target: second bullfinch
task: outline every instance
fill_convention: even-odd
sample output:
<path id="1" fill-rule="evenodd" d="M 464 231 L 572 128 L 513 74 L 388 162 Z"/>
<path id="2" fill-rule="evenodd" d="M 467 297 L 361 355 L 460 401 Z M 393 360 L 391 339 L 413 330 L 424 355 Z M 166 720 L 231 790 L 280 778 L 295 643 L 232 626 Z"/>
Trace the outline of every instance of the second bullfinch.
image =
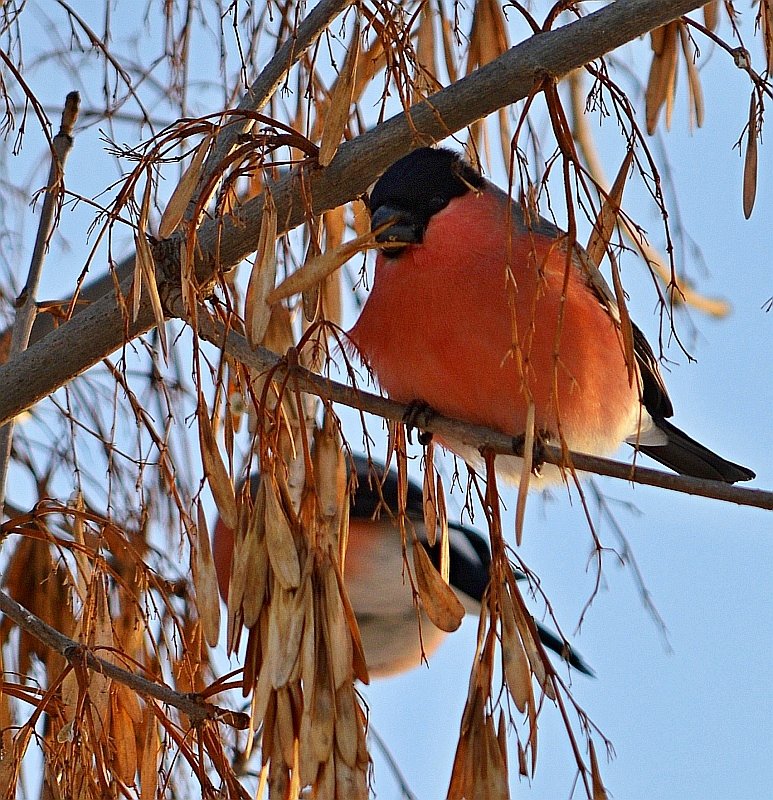
<path id="1" fill-rule="evenodd" d="M 347 591 L 358 623 L 370 676 L 394 675 L 419 666 L 423 651 L 429 657 L 446 637 L 422 611 L 420 639 L 416 611 L 410 586 L 404 578 L 402 540 L 396 523 L 385 510 L 377 514 L 381 500 L 394 515 L 398 506 L 398 478 L 394 469 L 388 472 L 377 490 L 367 458 L 355 456 L 358 484 L 352 499 L 344 576 Z M 449 527 L 450 562 L 450 583 L 468 613 L 477 613 L 489 579 L 490 552 L 483 537 L 471 529 L 452 523 Z M 213 550 L 221 597 L 227 599 L 233 548 L 233 532 L 218 518 L 213 535 Z M 429 547 L 423 522 L 423 499 L 421 487 L 409 480 L 406 513 L 414 526 L 418 537 L 434 561 L 439 564 L 439 546 Z M 535 620 L 541 641 L 579 671 L 592 676 L 592 671 L 578 654 L 563 639 Z M 258 474 L 253 477 L 253 491 L 257 488 Z M 375 468 L 380 479 L 384 469 Z M 520 580 L 526 577 L 521 573 L 515 573 Z"/>
<path id="2" fill-rule="evenodd" d="M 625 441 L 680 474 L 732 483 L 752 479 L 755 473 L 710 451 L 668 421 L 674 412 L 652 350 L 637 326 L 632 327 L 635 363 L 630 374 L 624 355 L 618 309 L 613 293 L 578 245 L 567 268 L 568 235 L 536 214 L 531 215 L 455 153 L 445 149 L 420 148 L 394 163 L 377 182 L 368 200 L 372 224 L 380 243 L 373 286 L 349 337 L 390 397 L 400 402 L 425 404 L 435 411 L 516 436 L 524 435 L 529 405 L 534 404 L 536 430 L 549 440 L 562 441 L 572 450 L 607 456 Z M 499 470 L 514 481 L 520 476 L 522 460 L 510 456 L 496 459 Z M 481 461 L 477 451 L 458 442 L 443 442 L 473 465 Z M 558 467 L 544 466 L 540 473 L 543 483 L 560 478 Z"/>

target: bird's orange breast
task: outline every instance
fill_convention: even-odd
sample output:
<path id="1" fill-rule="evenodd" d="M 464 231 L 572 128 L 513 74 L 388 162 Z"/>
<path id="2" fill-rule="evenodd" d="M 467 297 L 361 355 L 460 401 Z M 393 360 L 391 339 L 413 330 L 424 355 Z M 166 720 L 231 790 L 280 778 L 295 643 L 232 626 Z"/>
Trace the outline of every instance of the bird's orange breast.
<path id="1" fill-rule="evenodd" d="M 639 408 L 638 386 L 630 384 L 617 327 L 573 265 L 567 269 L 566 251 L 562 244 L 535 231 L 527 231 L 508 218 L 509 201 L 488 191 L 455 199 L 430 220 L 422 245 L 408 247 L 398 259 L 378 257 L 373 289 L 350 336 L 375 373 L 381 386 L 394 399 L 404 402 L 422 400 L 441 413 L 492 427 L 513 436 L 524 432 L 529 398 L 534 400 L 538 427 L 557 436 L 560 430 L 570 448 L 597 453 L 608 453 L 635 431 Z"/>

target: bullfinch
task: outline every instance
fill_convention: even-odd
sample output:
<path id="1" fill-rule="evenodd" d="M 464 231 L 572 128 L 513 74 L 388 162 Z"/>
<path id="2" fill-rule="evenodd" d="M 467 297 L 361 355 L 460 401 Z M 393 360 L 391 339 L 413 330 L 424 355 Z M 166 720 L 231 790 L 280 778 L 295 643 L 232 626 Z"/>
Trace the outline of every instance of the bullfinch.
<path id="1" fill-rule="evenodd" d="M 367 457 L 354 456 L 358 479 L 351 506 L 344 578 L 349 597 L 358 622 L 370 676 L 396 675 L 421 664 L 422 647 L 428 657 L 439 647 L 445 636 L 421 611 L 421 636 L 411 589 L 403 570 L 402 538 L 395 519 L 382 506 L 382 502 L 395 515 L 398 505 L 398 480 L 396 471 L 390 470 L 377 488 Z M 468 613 L 477 614 L 489 579 L 490 552 L 484 538 L 476 532 L 459 524 L 449 524 L 450 566 L 450 583 Z M 227 601 L 233 546 L 233 532 L 218 517 L 213 534 L 213 552 L 221 597 Z M 423 521 L 423 499 L 421 487 L 409 479 L 406 512 L 416 531 L 417 536 L 437 565 L 439 561 L 439 546 L 432 547 L 428 544 Z M 541 641 L 579 671 L 590 676 L 594 673 L 566 641 L 535 620 Z M 259 476 L 256 472 L 252 479 L 252 488 L 256 491 Z M 384 470 L 375 467 L 380 480 Z M 515 572 L 518 579 L 524 579 L 523 573 Z"/>
<path id="2" fill-rule="evenodd" d="M 458 154 L 446 149 L 420 148 L 394 163 L 376 183 L 367 201 L 379 248 L 373 286 L 349 337 L 390 398 L 405 403 L 420 403 L 437 412 L 518 436 L 525 434 L 528 409 L 533 402 L 536 431 L 548 440 L 565 443 L 571 450 L 602 456 L 611 454 L 624 441 L 680 474 L 732 483 L 755 478 L 753 471 L 718 456 L 667 421 L 674 412 L 653 352 L 638 327 L 632 325 L 634 361 L 630 372 L 624 355 L 618 306 L 607 284 L 579 246 L 574 246 L 568 270 L 568 236 L 555 225 L 524 208 L 487 180 Z M 517 482 L 522 468 L 521 458 L 499 456 L 496 466 L 505 477 Z M 478 451 L 459 442 L 445 441 L 446 445 L 474 466 L 481 462 Z M 538 484 L 560 480 L 560 469 L 547 465 L 540 470 Z"/>

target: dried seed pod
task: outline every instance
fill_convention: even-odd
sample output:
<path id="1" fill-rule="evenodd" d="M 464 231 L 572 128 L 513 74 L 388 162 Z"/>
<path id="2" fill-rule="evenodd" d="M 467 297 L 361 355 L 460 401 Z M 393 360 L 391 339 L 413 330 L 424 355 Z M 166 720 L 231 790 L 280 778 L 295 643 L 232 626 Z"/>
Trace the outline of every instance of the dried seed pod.
<path id="1" fill-rule="evenodd" d="M 179 226 L 183 219 L 186 210 L 199 181 L 202 166 L 212 140 L 212 136 L 207 136 L 199 144 L 189 165 L 184 172 L 179 182 L 172 193 L 160 220 L 158 232 L 159 238 L 164 239 L 170 236 Z"/>
<path id="2" fill-rule="evenodd" d="M 265 529 L 267 549 L 270 562 L 276 576 L 283 589 L 297 588 L 300 584 L 300 564 L 291 526 L 277 495 L 278 490 L 273 481 L 269 481 L 266 487 L 265 520 Z"/>
<path id="3" fill-rule="evenodd" d="M 254 348 L 261 343 L 268 327 L 271 311 L 267 298 L 274 286 L 276 279 L 276 249 L 277 221 L 276 208 L 270 192 L 266 191 L 257 250 L 245 297 L 245 328 L 248 341 Z"/>
<path id="4" fill-rule="evenodd" d="M 121 699 L 120 691 L 112 691 L 111 699 L 110 725 L 111 729 L 110 742 L 112 746 L 113 761 L 112 770 L 117 777 L 126 785 L 133 785 L 138 764 L 135 736 L 133 734 L 135 723 Z"/>
<path id="5" fill-rule="evenodd" d="M 452 632 L 459 627 L 465 614 L 464 607 L 450 586 L 442 578 L 435 568 L 422 544 L 415 539 L 413 546 L 413 560 L 416 574 L 418 589 L 424 609 L 432 622 L 443 631 Z"/>
<path id="6" fill-rule="evenodd" d="M 588 743 L 590 756 L 593 796 L 593 800 L 607 800 L 607 794 L 603 784 L 599 768 L 593 740 L 589 738 Z"/>
<path id="7" fill-rule="evenodd" d="M 330 561 L 324 561 L 321 566 L 322 570 L 323 594 L 322 598 L 325 617 L 325 628 L 329 649 L 329 662 L 335 691 L 343 685 L 351 682 L 353 674 L 352 661 L 352 638 L 347 624 L 335 571 Z"/>
<path id="8" fill-rule="evenodd" d="M 193 545 L 194 551 L 195 568 L 193 572 L 196 598 L 205 639 L 211 648 L 218 644 L 220 625 L 220 607 L 217 577 L 206 520 L 200 501 L 197 508 L 198 528 Z"/>
<path id="9" fill-rule="evenodd" d="M 447 509 L 445 499 L 445 494 L 441 476 L 437 475 L 436 495 L 438 503 L 438 521 L 440 533 L 440 574 L 444 582 L 449 583 L 450 579 L 450 540 Z"/>
<path id="10" fill-rule="evenodd" d="M 336 692 L 336 703 L 335 736 L 337 748 L 344 762 L 351 768 L 355 768 L 357 763 L 358 745 L 358 724 L 355 706 L 356 701 L 352 684 L 348 683 L 341 686 Z"/>
<path id="11" fill-rule="evenodd" d="M 667 114 L 666 125 L 670 127 L 671 112 L 673 105 L 675 90 L 677 59 L 677 34 L 680 23 L 675 21 L 654 30 L 650 33 L 653 56 L 645 97 L 647 131 L 651 136 L 654 132 L 660 110 L 665 102 L 667 108 Z"/>
<path id="12" fill-rule="evenodd" d="M 237 527 L 238 517 L 234 489 L 217 445 L 203 396 L 199 395 L 198 414 L 200 447 L 204 473 L 210 486 L 219 513 L 226 526 L 233 530 Z"/>
<path id="13" fill-rule="evenodd" d="M 324 520 L 336 521 L 343 502 L 346 488 L 346 470 L 341 445 L 337 418 L 331 408 L 326 408 L 322 426 L 314 430 L 314 449 L 313 454 L 316 490 L 320 513 Z"/>
<path id="14" fill-rule="evenodd" d="M 319 164 L 324 167 L 331 162 L 343 137 L 349 118 L 355 84 L 360 45 L 360 34 L 359 15 L 356 14 L 352 39 L 343 65 L 334 87 L 329 108 L 325 120 L 318 158 Z"/>
<path id="15" fill-rule="evenodd" d="M 142 756 L 140 767 L 140 800 L 155 800 L 159 777 L 158 764 L 158 758 L 160 751 L 160 744 L 156 724 L 156 718 L 150 707 L 147 705 L 143 723 L 144 729 Z"/>
<path id="16" fill-rule="evenodd" d="M 437 486 L 434 462 L 434 444 L 431 440 L 425 450 L 425 466 L 423 478 L 423 514 L 427 540 L 430 546 L 434 546 L 437 540 L 437 524 L 438 520 L 437 501 Z"/>
<path id="17" fill-rule="evenodd" d="M 757 95 L 756 90 L 753 90 L 751 95 L 747 135 L 747 144 L 744 162 L 743 185 L 743 211 L 745 218 L 749 219 L 752 213 L 756 196 L 758 164 L 757 146 L 758 128 Z"/>
<path id="18" fill-rule="evenodd" d="M 527 704 L 533 704 L 534 700 L 528 659 L 516 625 L 512 605 L 508 595 L 504 591 L 501 606 L 501 622 L 502 626 L 501 635 L 502 663 L 507 687 L 518 709 L 521 713 L 525 712 Z"/>
<path id="19" fill-rule="evenodd" d="M 304 291 L 310 287 L 317 285 L 325 278 L 339 268 L 357 253 L 373 247 L 375 240 L 375 234 L 368 230 L 363 234 L 331 250 L 327 250 L 319 256 L 308 261 L 290 275 L 268 294 L 266 301 L 271 305 Z"/>

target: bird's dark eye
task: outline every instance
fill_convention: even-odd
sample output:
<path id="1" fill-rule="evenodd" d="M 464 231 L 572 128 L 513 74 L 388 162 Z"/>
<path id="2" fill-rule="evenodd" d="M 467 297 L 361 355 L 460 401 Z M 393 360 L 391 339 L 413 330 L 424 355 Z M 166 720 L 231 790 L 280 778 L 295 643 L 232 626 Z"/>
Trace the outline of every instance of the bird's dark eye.
<path id="1" fill-rule="evenodd" d="M 439 211 L 447 205 L 447 201 L 445 197 L 437 195 L 430 199 L 429 204 L 430 209 L 433 213 Z"/>

